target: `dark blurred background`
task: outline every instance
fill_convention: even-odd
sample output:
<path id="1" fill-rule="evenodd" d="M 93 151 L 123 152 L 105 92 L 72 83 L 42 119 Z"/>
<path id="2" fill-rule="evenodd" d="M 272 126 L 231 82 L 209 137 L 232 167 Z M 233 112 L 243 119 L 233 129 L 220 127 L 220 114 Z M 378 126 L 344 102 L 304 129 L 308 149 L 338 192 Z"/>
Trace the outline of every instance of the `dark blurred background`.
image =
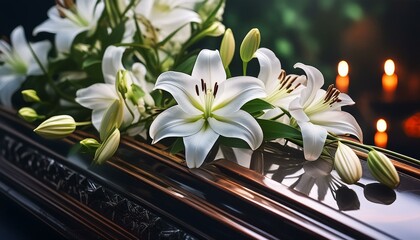
<path id="1" fill-rule="evenodd" d="M 386 131 L 388 135 L 387 148 L 420 159 L 420 45 L 420 22 L 417 18 L 420 14 L 420 0 L 317 0 L 265 0 L 261 1 L 241 0 L 227 0 L 224 21 L 225 25 L 233 29 L 238 46 L 248 30 L 256 26 L 260 29 L 262 37 L 261 46 L 269 48 L 276 52 L 282 63 L 282 67 L 289 73 L 302 73 L 293 69 L 293 65 L 297 62 L 313 65 L 322 71 L 326 81 L 325 86 L 336 82 L 338 61 L 345 60 L 349 65 L 349 94 L 357 104 L 343 110 L 353 113 L 363 129 L 365 143 L 374 144 L 374 136 L 376 132 L 376 121 L 382 117 L 389 124 Z M 38 40 L 46 35 L 36 38 L 30 37 L 33 28 L 46 19 L 48 8 L 54 4 L 54 0 L 40 1 L 13 0 L 8 2 L 0 10 L 0 36 L 7 38 L 16 25 L 23 25 L 29 39 Z M 395 63 L 395 73 L 398 77 L 398 85 L 392 96 L 384 94 L 381 81 L 384 70 L 385 59 L 392 59 Z M 219 46 L 220 39 L 211 39 L 206 46 L 211 49 Z M 234 74 L 240 74 L 241 68 L 240 62 L 238 58 L 232 70 Z M 258 71 L 257 66 L 254 72 Z"/>
<path id="2" fill-rule="evenodd" d="M 292 68 L 297 61 L 317 67 L 324 75 L 325 87 L 336 82 L 338 62 L 345 60 L 349 66 L 349 86 L 348 93 L 356 103 L 354 106 L 344 108 L 344 110 L 350 112 L 356 117 L 364 132 L 364 143 L 374 144 L 374 137 L 377 131 L 375 122 L 382 117 L 388 124 L 386 132 L 388 136 L 387 148 L 420 159 L 420 20 L 420 1 L 416 0 L 312 0 L 272 0 L 256 1 L 228 0 L 224 17 L 224 23 L 233 30 L 238 45 L 249 30 L 254 27 L 260 28 L 262 38 L 261 46 L 269 48 L 276 52 L 287 73 L 302 73 Z M 384 73 L 384 64 L 387 59 L 392 59 L 395 64 L 395 74 L 399 80 L 395 92 L 385 94 L 382 85 L 382 77 Z M 239 75 L 242 67 L 238 58 L 235 73 Z"/>

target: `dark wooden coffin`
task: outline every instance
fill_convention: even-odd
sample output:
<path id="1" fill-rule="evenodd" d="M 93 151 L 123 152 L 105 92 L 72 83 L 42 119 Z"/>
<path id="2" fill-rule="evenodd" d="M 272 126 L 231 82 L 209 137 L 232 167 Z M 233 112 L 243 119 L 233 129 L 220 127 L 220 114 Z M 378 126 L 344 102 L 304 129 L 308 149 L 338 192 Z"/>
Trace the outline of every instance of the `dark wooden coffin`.
<path id="1" fill-rule="evenodd" d="M 12 113 L 2 109 L 0 113 L 0 192 L 40 219 L 54 231 L 69 239 L 268 239 L 346 238 L 367 239 L 414 239 L 420 235 L 420 191 L 419 166 L 396 162 L 402 181 L 398 188 L 392 190 L 374 181 L 367 170 L 366 162 L 362 160 L 364 175 L 358 184 L 346 185 L 340 181 L 330 162 L 323 160 L 312 162 L 303 161 L 301 151 L 270 143 L 263 151 L 254 152 L 251 158 L 228 148 L 223 149 L 225 158 L 214 161 L 199 169 L 188 169 L 183 162 L 182 157 L 171 155 L 155 146 L 131 139 L 123 139 L 116 155 L 104 165 L 91 165 L 92 156 L 83 152 L 78 142 L 85 137 L 85 132 L 78 132 L 63 140 L 46 140 L 33 133 L 32 127 L 19 119 Z"/>

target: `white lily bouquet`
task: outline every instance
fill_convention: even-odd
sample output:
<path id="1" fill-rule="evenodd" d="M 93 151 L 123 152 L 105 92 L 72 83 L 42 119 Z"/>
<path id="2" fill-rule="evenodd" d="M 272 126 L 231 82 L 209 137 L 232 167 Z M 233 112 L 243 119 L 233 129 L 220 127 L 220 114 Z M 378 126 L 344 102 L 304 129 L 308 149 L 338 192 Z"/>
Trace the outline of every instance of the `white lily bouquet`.
<path id="1" fill-rule="evenodd" d="M 121 136 L 142 137 L 151 144 L 164 140 L 174 153 L 184 152 L 186 164 L 189 168 L 199 168 L 212 150 L 219 145 L 256 149 L 270 141 L 302 147 L 306 161 L 314 161 L 321 157 L 333 159 L 335 168 L 342 180 L 350 184 L 357 182 L 362 176 L 361 163 L 354 150 L 368 153 L 367 162 L 372 175 L 379 181 L 392 188 L 399 184 L 399 175 L 387 155 L 417 161 L 390 151 L 362 144 L 362 131 L 354 117 L 341 110 L 342 106 L 355 104 L 347 94 L 340 92 L 332 85 L 323 91 L 324 79 L 320 71 L 314 67 L 300 63 L 295 64 L 296 74 L 286 74 L 274 52 L 260 46 L 260 31 L 253 28 L 244 38 L 240 46 L 239 56 L 243 63 L 242 76 L 232 76 L 229 67 L 235 53 L 235 41 L 233 33 L 221 23 L 225 0 L 57 0 L 55 5 L 48 12 L 48 19 L 35 28 L 33 33 L 47 32 L 55 36 L 54 42 L 44 41 L 29 44 L 20 25 L 11 34 L 11 43 L 0 40 L 0 83 L 1 103 L 8 108 L 20 106 L 19 115 L 28 122 L 40 123 L 34 131 L 45 138 L 62 138 L 68 136 L 78 127 L 91 125 L 98 133 L 97 138 L 82 139 L 81 144 L 93 153 L 93 163 L 100 164 L 111 158 L 118 148 Z M 197 49 L 197 42 L 208 37 L 223 36 L 219 50 Z M 260 67 L 258 76 L 247 76 L 247 65 L 252 61 Z M 29 106 L 25 107 L 15 103 L 22 98 Z"/>

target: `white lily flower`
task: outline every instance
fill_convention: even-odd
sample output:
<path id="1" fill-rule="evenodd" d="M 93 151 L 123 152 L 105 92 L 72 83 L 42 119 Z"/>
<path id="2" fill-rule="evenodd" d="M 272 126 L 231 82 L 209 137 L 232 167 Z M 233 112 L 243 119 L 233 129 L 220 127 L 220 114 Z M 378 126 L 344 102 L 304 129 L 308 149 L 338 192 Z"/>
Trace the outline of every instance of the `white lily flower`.
<path id="1" fill-rule="evenodd" d="M 252 149 L 259 147 L 263 139 L 262 129 L 253 117 L 246 112 L 240 109 L 245 103 L 253 99 L 265 97 L 262 82 L 255 78 L 246 76 L 237 77 L 226 80 L 226 74 L 218 51 L 202 50 L 199 54 L 192 72 L 191 76 L 184 73 L 170 71 L 161 74 L 157 80 L 155 88 L 170 92 L 178 104 L 162 112 L 153 122 L 150 127 L 150 135 L 154 143 L 168 137 L 183 137 L 185 148 L 187 166 L 193 168 L 201 166 L 210 150 L 220 135 L 231 138 L 238 138 L 247 142 Z"/>
<path id="2" fill-rule="evenodd" d="M 341 111 L 341 107 L 354 104 L 354 102 L 347 94 L 341 93 L 331 85 L 327 91 L 320 89 L 324 82 L 323 76 L 319 70 L 311 66 L 305 65 L 301 63 L 297 63 L 294 68 L 300 68 L 304 70 L 307 76 L 307 84 L 306 88 L 302 90 L 301 95 L 292 101 L 289 106 L 289 110 L 291 115 L 297 122 L 301 130 L 303 139 L 304 154 L 306 160 L 316 160 L 321 154 L 328 132 L 338 135 L 343 135 L 350 134 L 357 137 L 361 141 L 363 141 L 362 130 L 353 116 L 346 112 Z"/>
<path id="3" fill-rule="evenodd" d="M 36 56 L 45 68 L 47 65 L 47 55 L 52 45 L 47 41 L 43 41 L 35 43 L 28 43 L 25 36 L 23 27 L 19 26 L 11 32 L 11 40 L 12 46 L 3 40 L 0 40 L 0 62 L 3 62 L 3 65 L 0 65 L 0 100 L 2 104 L 8 107 L 12 107 L 11 97 L 18 90 L 21 85 L 29 75 L 43 75 L 42 69 L 31 51 L 31 47 Z"/>
<path id="4" fill-rule="evenodd" d="M 105 83 L 97 83 L 83 89 L 77 91 L 75 100 L 81 105 L 92 110 L 92 122 L 96 129 L 100 129 L 102 119 L 106 111 L 113 102 L 119 98 L 115 83 L 118 70 L 125 70 L 125 69 L 122 63 L 122 59 L 125 48 L 121 47 L 109 46 L 105 51 L 102 63 L 102 69 Z M 152 87 L 145 81 L 146 69 L 141 63 L 135 63 L 127 83 L 128 85 L 135 84 L 141 87 L 145 92 L 146 96 L 143 98 L 145 103 L 149 105 L 154 105 L 153 99 L 149 93 Z M 124 109 L 123 126 L 126 126 L 137 120 L 140 115 L 137 109 L 132 105 L 128 106 L 124 103 Z M 134 119 L 127 108 L 130 107 L 131 111 L 135 114 Z"/>
<path id="5" fill-rule="evenodd" d="M 78 0 L 77 3 L 73 3 L 71 6 L 62 0 L 58 0 L 56 6 L 51 7 L 48 12 L 49 19 L 44 22 L 35 28 L 33 32 L 34 36 L 40 32 L 47 32 L 56 34 L 55 39 L 55 45 L 59 53 L 69 53 L 74 39 L 77 35 L 83 32 L 89 31 L 88 34 L 92 34 L 96 29 L 98 21 L 101 16 L 105 6 L 102 1 L 86 0 Z"/>
<path id="6" fill-rule="evenodd" d="M 266 111 L 261 118 L 268 119 L 275 118 L 282 114 L 284 109 L 288 109 L 290 102 L 298 96 L 304 87 L 302 85 L 306 80 L 306 76 L 292 75 L 286 75 L 284 70 L 282 70 L 280 61 L 272 51 L 266 48 L 260 48 L 255 52 L 255 56 L 258 60 L 260 65 L 260 70 L 258 78 L 264 82 L 267 97 L 262 99 L 276 107 Z M 286 123 L 290 122 L 286 114 L 284 117 L 277 119 L 280 121 Z"/>
<path id="7" fill-rule="evenodd" d="M 182 29 L 171 40 L 177 42 L 182 42 L 189 38 L 191 34 L 189 23 L 195 22 L 200 24 L 201 19 L 197 12 L 194 11 L 194 6 L 202 0 L 141 0 L 135 8 L 136 15 L 142 18 L 142 33 L 158 42 L 163 40 L 175 31 L 182 27 Z"/>

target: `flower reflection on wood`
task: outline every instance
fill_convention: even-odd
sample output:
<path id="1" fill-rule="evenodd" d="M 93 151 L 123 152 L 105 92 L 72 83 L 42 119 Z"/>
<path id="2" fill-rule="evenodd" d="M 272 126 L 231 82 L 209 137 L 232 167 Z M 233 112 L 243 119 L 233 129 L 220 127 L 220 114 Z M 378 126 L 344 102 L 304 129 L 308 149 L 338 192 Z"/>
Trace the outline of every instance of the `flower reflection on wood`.
<path id="1" fill-rule="evenodd" d="M 268 143 L 261 148 L 255 151 L 245 151 L 241 149 L 232 148 L 228 149 L 221 147 L 216 159 L 220 158 L 224 158 L 231 161 L 243 160 L 239 163 L 245 167 L 257 172 L 271 179 L 286 185 L 292 190 L 331 205 L 331 200 L 333 200 L 337 209 L 341 211 L 350 211 L 360 209 L 361 205 L 360 197 L 362 192 L 364 198 L 372 204 L 391 205 L 396 199 L 397 195 L 393 189 L 381 183 L 368 183 L 373 176 L 364 176 L 361 182 L 351 185 L 345 183 L 339 178 L 337 173 L 333 168 L 333 159 L 322 158 L 316 161 L 305 161 L 300 150 L 282 145 L 277 143 Z M 363 164 L 365 169 L 367 164 Z"/>

